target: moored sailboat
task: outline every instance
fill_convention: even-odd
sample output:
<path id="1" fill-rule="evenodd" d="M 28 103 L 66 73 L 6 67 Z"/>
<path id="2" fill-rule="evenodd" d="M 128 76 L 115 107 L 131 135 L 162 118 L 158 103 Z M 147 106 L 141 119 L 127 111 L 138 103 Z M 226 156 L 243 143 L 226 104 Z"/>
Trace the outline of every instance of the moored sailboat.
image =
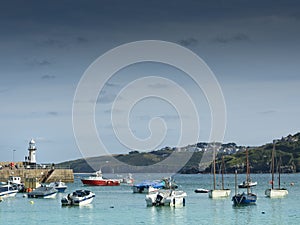
<path id="1" fill-rule="evenodd" d="M 243 194 L 237 193 L 237 171 L 235 171 L 235 194 L 232 198 L 233 204 L 236 206 L 242 205 L 246 205 L 255 204 L 257 199 L 257 195 L 253 193 L 251 193 L 250 188 L 250 186 L 247 186 L 247 190 L 246 194 L 245 192 L 241 193 Z M 246 180 L 249 180 L 250 169 L 249 165 L 248 152 L 248 147 L 246 150 L 246 165 L 247 167 Z"/>
<path id="2" fill-rule="evenodd" d="M 209 198 L 219 198 L 228 197 L 230 194 L 231 190 L 229 189 L 225 189 L 224 186 L 224 169 L 225 171 L 224 157 L 222 157 L 222 169 L 221 167 L 222 173 L 222 185 L 221 189 L 216 189 L 216 159 L 215 146 L 213 146 L 213 189 L 211 190 L 209 190 L 208 194 Z"/>
<path id="3" fill-rule="evenodd" d="M 268 197 L 272 198 L 279 197 L 283 197 L 287 195 L 288 195 L 288 190 L 280 187 L 280 177 L 281 167 L 281 163 L 279 163 L 278 167 L 277 165 L 278 169 L 278 188 L 274 188 L 274 179 L 275 161 L 275 146 L 276 142 L 274 139 L 273 144 L 272 155 L 271 166 L 272 178 L 270 182 L 272 186 L 271 187 L 270 189 L 266 189 L 265 191 L 265 195 Z M 281 162 L 281 159 L 280 160 Z"/>

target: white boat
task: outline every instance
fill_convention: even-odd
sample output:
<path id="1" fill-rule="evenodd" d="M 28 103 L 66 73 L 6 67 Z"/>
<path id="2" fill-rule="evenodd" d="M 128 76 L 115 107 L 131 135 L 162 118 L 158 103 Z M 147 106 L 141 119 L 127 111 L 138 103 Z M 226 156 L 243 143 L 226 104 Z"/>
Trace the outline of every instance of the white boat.
<path id="1" fill-rule="evenodd" d="M 208 192 L 209 196 L 209 198 L 218 198 L 229 197 L 231 192 L 231 190 L 229 189 L 214 189 L 216 190 L 211 190 Z"/>
<path id="2" fill-rule="evenodd" d="M 187 196 L 186 192 L 177 190 L 167 189 L 165 190 L 160 190 L 156 192 L 153 192 L 149 194 L 147 194 L 145 199 L 146 201 L 147 206 L 185 206 L 185 197 Z"/>
<path id="3" fill-rule="evenodd" d="M 9 184 L 5 185 L 4 185 L 0 187 L 0 198 L 13 197 L 18 193 L 18 189 L 15 187 Z"/>
<path id="4" fill-rule="evenodd" d="M 28 198 L 55 198 L 58 191 L 55 188 L 46 186 L 42 185 L 44 186 L 41 186 L 37 188 L 31 192 L 27 194 Z"/>
<path id="5" fill-rule="evenodd" d="M 209 190 L 208 194 L 209 198 L 220 198 L 229 197 L 231 190 L 229 189 L 225 189 L 224 186 L 224 174 L 225 168 L 224 157 L 222 157 L 222 184 L 221 189 L 216 189 L 216 160 L 215 145 L 213 148 L 213 189 L 211 190 Z"/>
<path id="6" fill-rule="evenodd" d="M 250 177 L 248 181 L 244 181 L 237 186 L 240 188 L 244 188 L 253 187 L 257 185 L 257 182 L 252 181 L 251 182 Z"/>
<path id="7" fill-rule="evenodd" d="M 173 181 L 172 180 L 171 176 L 170 178 L 163 178 L 162 180 L 148 181 L 143 181 L 142 183 L 134 184 L 132 188 L 134 194 L 135 193 L 145 193 L 147 194 L 152 192 L 156 192 L 161 189 L 174 189 L 178 188 L 178 185 Z"/>
<path id="8" fill-rule="evenodd" d="M 126 177 L 119 179 L 120 183 L 124 184 L 128 184 L 132 185 L 134 182 L 134 180 L 131 173 L 130 173 L 126 176 L 128 177 Z"/>
<path id="9" fill-rule="evenodd" d="M 287 194 L 288 196 L 288 190 L 280 187 L 280 179 L 281 163 L 281 159 L 280 157 L 280 161 L 278 164 L 278 188 L 274 188 L 274 183 L 275 159 L 275 146 L 276 142 L 274 139 L 273 144 L 273 146 L 271 164 L 272 178 L 270 182 L 272 186 L 271 187 L 270 189 L 266 189 L 265 191 L 265 195 L 268 197 L 272 198 L 281 197 L 285 197 Z"/>
<path id="10" fill-rule="evenodd" d="M 88 190 L 77 190 L 70 194 L 69 194 L 61 199 L 61 202 L 63 206 L 80 206 L 90 204 L 95 196 L 96 195 L 92 192 Z"/>
<path id="11" fill-rule="evenodd" d="M 196 188 L 194 192 L 197 193 L 207 193 L 210 191 L 208 189 L 200 188 L 197 189 Z"/>
<path id="12" fill-rule="evenodd" d="M 60 193 L 64 192 L 67 188 L 67 187 L 64 182 L 60 181 L 55 181 L 57 182 L 53 182 L 48 185 L 49 187 L 53 187 L 54 188 Z"/>

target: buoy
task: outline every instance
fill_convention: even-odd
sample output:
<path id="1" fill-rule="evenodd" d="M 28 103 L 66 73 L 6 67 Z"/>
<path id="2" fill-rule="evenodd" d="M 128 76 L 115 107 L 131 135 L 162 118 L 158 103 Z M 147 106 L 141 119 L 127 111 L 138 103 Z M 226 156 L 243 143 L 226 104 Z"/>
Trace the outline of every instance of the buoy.
<path id="1" fill-rule="evenodd" d="M 114 206 L 110 206 L 110 208 L 114 208 Z"/>
<path id="2" fill-rule="evenodd" d="M 262 210 L 262 214 L 265 214 L 264 210 L 263 212 Z"/>
<path id="3" fill-rule="evenodd" d="M 34 204 L 34 200 L 33 202 L 31 199 L 30 204 Z"/>

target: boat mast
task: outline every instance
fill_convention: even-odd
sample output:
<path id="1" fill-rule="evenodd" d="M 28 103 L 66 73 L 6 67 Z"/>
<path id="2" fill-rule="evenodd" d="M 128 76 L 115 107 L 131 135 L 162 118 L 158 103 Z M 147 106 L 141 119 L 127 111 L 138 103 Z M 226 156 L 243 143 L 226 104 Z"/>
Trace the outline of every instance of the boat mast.
<path id="1" fill-rule="evenodd" d="M 250 187 L 249 183 L 250 185 L 249 177 L 249 173 L 250 171 L 249 166 L 248 151 L 248 146 L 246 149 L 246 175 L 247 189 L 247 194 L 251 193 L 250 192 Z"/>
<path id="2" fill-rule="evenodd" d="M 213 145 L 213 190 L 217 189 L 216 188 L 216 159 L 215 146 L 215 142 Z"/>
<path id="3" fill-rule="evenodd" d="M 271 158 L 272 156 L 271 162 L 271 166 L 272 176 L 271 181 L 272 189 L 274 189 L 274 164 L 275 150 L 275 143 L 276 143 L 274 139 L 273 141 L 273 145 L 272 154 Z"/>
<path id="4" fill-rule="evenodd" d="M 222 190 L 224 190 L 224 173 L 225 169 L 224 160 L 224 156 L 222 156 L 222 170 L 221 168 L 222 172 Z"/>
<path id="5" fill-rule="evenodd" d="M 235 169 L 235 195 L 237 195 L 237 187 L 238 189 L 237 180 L 237 169 Z"/>
<path id="6" fill-rule="evenodd" d="M 281 176 L 280 178 L 281 172 L 281 157 L 279 158 L 278 169 L 278 189 L 280 189 L 280 185 L 281 179 L 280 181 Z"/>

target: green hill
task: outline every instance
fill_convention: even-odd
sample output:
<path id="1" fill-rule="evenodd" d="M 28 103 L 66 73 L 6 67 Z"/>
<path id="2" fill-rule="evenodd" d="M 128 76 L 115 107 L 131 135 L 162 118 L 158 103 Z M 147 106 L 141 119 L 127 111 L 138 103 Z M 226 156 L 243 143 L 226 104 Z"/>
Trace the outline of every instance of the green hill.
<path id="1" fill-rule="evenodd" d="M 192 154 L 192 156 L 188 162 L 177 172 L 182 173 L 209 173 L 211 170 L 211 159 L 203 163 L 202 157 L 204 153 L 211 156 L 212 154 L 212 143 L 205 143 L 203 142 L 179 148 L 173 147 L 166 147 L 159 150 L 148 152 L 132 151 L 127 154 L 119 154 L 111 156 L 102 156 L 63 162 L 58 165 L 68 166 L 74 170 L 74 172 L 92 172 L 101 168 L 104 173 L 145 172 L 174 172 L 174 167 L 176 167 L 176 161 L 166 164 L 162 163 L 173 153 L 177 153 L 178 160 L 186 154 Z M 300 133 L 284 137 L 277 141 L 276 146 L 276 156 L 282 158 L 282 171 L 286 173 L 300 172 Z M 217 162 L 217 166 L 220 162 L 221 156 L 224 156 L 225 165 L 227 173 L 233 173 L 237 169 L 241 172 L 245 172 L 245 152 L 246 146 L 238 146 L 234 143 L 220 144 L 222 143 L 214 143 L 218 145 Z M 271 153 L 273 146 L 272 142 L 258 147 L 249 147 L 249 159 L 252 173 L 268 173 L 270 169 Z M 161 165 L 157 165 L 155 164 L 162 161 Z M 144 166 L 155 165 L 154 167 L 146 167 Z"/>

